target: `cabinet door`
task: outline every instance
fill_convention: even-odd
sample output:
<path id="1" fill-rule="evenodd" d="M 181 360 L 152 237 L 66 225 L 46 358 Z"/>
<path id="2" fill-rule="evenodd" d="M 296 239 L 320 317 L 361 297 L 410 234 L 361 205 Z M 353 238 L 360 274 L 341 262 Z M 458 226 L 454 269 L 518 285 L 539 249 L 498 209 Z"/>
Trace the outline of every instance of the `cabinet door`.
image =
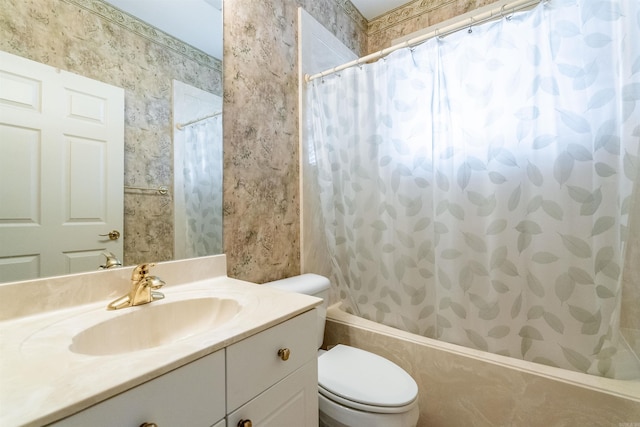
<path id="1" fill-rule="evenodd" d="M 250 420 L 254 426 L 267 427 L 281 427 L 285 426 L 308 427 L 318 427 L 317 358 L 309 362 L 228 416 L 228 422 L 227 427 L 236 427 L 243 420 Z"/>
<path id="2" fill-rule="evenodd" d="M 53 427 L 137 427 L 145 423 L 154 423 L 161 427 L 187 426 L 192 427 L 210 427 L 225 416 L 225 373 L 224 350 L 221 350 L 136 387 L 51 425 Z"/>

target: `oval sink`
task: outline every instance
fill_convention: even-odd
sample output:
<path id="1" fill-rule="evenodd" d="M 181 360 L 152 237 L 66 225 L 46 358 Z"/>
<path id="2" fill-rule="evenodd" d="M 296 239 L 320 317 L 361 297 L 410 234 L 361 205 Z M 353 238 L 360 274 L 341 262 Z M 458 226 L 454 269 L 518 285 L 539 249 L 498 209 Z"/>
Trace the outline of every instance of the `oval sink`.
<path id="1" fill-rule="evenodd" d="M 72 343 L 69 348 L 72 352 L 87 355 L 111 355 L 143 350 L 174 342 L 191 336 L 217 328 L 231 319 L 240 311 L 240 305 L 236 300 L 211 297 L 188 299 L 158 304 L 151 303 L 146 305 L 124 309 L 130 311 L 126 313 L 94 325 L 76 334 L 72 339 Z"/>

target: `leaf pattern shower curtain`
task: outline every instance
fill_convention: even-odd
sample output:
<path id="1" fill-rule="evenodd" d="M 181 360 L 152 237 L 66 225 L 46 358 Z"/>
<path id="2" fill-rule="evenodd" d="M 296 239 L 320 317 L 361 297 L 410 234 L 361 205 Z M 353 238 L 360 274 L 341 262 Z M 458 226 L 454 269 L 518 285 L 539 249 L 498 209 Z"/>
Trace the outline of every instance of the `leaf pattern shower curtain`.
<path id="1" fill-rule="evenodd" d="M 184 178 L 185 218 L 185 252 L 187 257 L 196 257 L 222 253 L 222 168 L 222 116 L 219 115 L 196 124 L 191 125 L 185 128 L 186 135 L 185 139 L 184 156 L 185 167 L 183 169 Z"/>
<path id="2" fill-rule="evenodd" d="M 306 120 L 310 130 L 308 167 L 315 167 L 320 207 L 339 297 L 350 312 L 401 329 L 482 350 L 603 376 L 631 377 L 636 363 L 619 348 L 618 329 L 621 290 L 620 279 L 627 219 L 632 207 L 640 134 L 640 3 L 634 0 L 580 1 L 551 0 L 531 10 L 392 53 L 387 58 L 309 83 Z"/>

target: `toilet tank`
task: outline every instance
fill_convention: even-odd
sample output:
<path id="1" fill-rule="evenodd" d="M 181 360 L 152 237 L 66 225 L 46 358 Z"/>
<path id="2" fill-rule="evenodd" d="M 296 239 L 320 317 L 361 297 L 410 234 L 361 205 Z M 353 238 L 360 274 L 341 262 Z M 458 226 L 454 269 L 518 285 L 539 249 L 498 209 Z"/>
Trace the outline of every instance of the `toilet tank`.
<path id="1" fill-rule="evenodd" d="M 275 281 L 264 283 L 264 285 L 289 292 L 294 292 L 317 297 L 323 299 L 323 303 L 317 307 L 318 319 L 318 325 L 317 329 L 318 337 L 318 349 L 322 346 L 326 316 L 326 312 L 328 304 L 328 296 L 330 285 L 329 279 L 323 276 L 311 273 L 308 273 Z"/>

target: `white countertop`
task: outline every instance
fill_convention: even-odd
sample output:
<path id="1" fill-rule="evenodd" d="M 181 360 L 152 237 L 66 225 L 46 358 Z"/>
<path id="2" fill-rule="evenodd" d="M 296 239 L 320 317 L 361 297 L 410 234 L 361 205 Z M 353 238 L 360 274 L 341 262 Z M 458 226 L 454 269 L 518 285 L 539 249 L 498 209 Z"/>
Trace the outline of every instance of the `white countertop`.
<path id="1" fill-rule="evenodd" d="M 105 310 L 112 297 L 59 308 L 49 305 L 44 312 L 25 314 L 21 312 L 0 322 L 0 425 L 4 427 L 21 426 L 42 426 L 83 410 L 92 405 L 277 324 L 315 307 L 322 301 L 310 296 L 283 292 L 267 287 L 228 278 L 225 274 L 162 288 L 166 298 L 146 305 L 111 311 Z M 233 298 L 243 306 L 235 316 L 222 325 L 212 330 L 183 338 L 175 342 L 147 349 L 120 354 L 94 356 L 74 353 L 69 348 L 71 337 L 88 326 L 114 316 L 126 314 L 128 310 L 143 310 L 154 305 L 165 304 L 184 299 L 203 297 Z M 26 304 L 34 292 L 27 292 L 26 300 L 14 302 Z M 0 285 L 0 300 L 7 296 Z M 184 262 L 171 263 L 177 267 L 184 268 Z"/>

